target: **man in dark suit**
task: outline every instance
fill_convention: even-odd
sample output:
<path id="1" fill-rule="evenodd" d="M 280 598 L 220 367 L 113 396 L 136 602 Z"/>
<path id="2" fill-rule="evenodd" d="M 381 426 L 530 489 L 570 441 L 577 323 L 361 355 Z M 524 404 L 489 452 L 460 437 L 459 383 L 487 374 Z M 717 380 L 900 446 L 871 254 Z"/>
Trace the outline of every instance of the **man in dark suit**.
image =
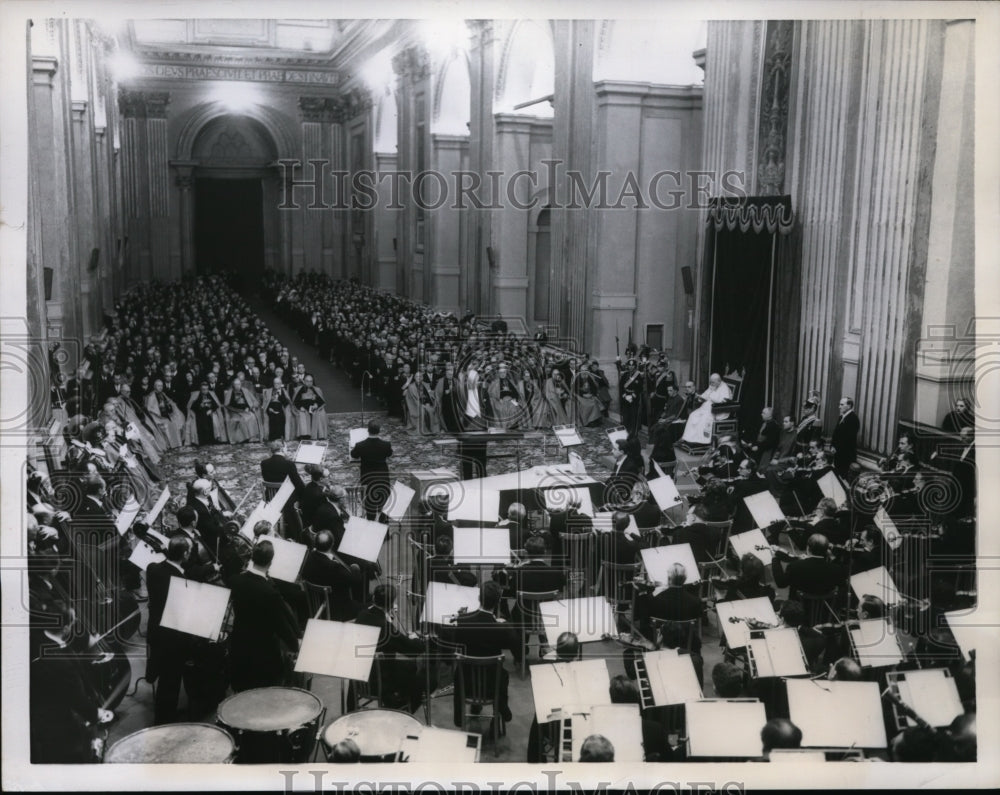
<path id="1" fill-rule="evenodd" d="M 312 528 L 314 533 L 326 530 L 333 534 L 335 548 L 339 546 L 345 531 L 345 517 L 349 515 L 343 505 L 343 501 L 346 497 L 346 491 L 340 486 L 326 486 L 323 491 L 323 500 L 317 504 L 313 515 Z"/>
<path id="2" fill-rule="evenodd" d="M 138 573 L 134 566 L 127 561 L 131 551 L 123 535 L 119 536 L 114 518 L 106 506 L 107 490 L 105 481 L 99 477 L 92 477 L 86 481 L 83 488 L 84 494 L 79 506 L 73 511 L 69 534 L 76 550 L 87 549 L 93 573 L 107 585 L 113 587 L 120 584 L 132 589 L 138 587 Z M 85 567 L 84 558 L 78 554 L 74 560 L 78 568 Z"/>
<path id="3" fill-rule="evenodd" d="M 681 564 L 675 562 L 668 571 L 667 587 L 657 593 L 640 595 L 636 602 L 636 617 L 648 638 L 652 633 L 652 626 L 647 619 L 656 618 L 676 622 L 690 621 L 702 617 L 703 607 L 700 597 L 686 587 L 687 577 L 686 568 Z M 687 647 L 687 637 L 671 637 L 669 627 L 664 627 L 664 639 L 668 647 L 682 646 L 694 654 L 700 651 L 701 644 L 700 635 L 695 633 L 690 647 Z M 696 666 L 697 671 L 701 666 Z"/>
<path id="4" fill-rule="evenodd" d="M 787 562 L 787 556 L 776 552 L 772 567 L 775 584 L 779 587 L 789 587 L 789 598 L 801 600 L 802 596 L 817 595 L 826 593 L 844 586 L 847 579 L 847 572 L 844 567 L 828 559 L 829 541 L 823 534 L 815 533 L 808 538 L 806 546 L 808 556 Z"/>
<path id="5" fill-rule="evenodd" d="M 214 552 L 208 548 L 197 526 L 198 515 L 196 509 L 190 505 L 186 505 L 177 511 L 178 528 L 170 537 L 185 537 L 192 543 L 192 550 L 183 563 L 185 577 L 201 582 L 209 582 L 217 579 L 221 567 L 216 564 Z"/>
<path id="6" fill-rule="evenodd" d="M 424 642 L 414 633 L 404 633 L 395 616 L 397 608 L 397 592 L 392 584 L 384 584 L 376 587 L 373 594 L 373 603 L 358 613 L 356 624 L 379 627 L 380 631 L 377 649 L 383 656 L 381 671 L 382 691 L 380 705 L 387 708 L 408 708 L 410 712 L 416 712 L 422 702 L 425 686 L 422 670 L 426 662 L 418 659 L 424 652 Z"/>
<path id="7" fill-rule="evenodd" d="M 351 451 L 351 458 L 360 460 L 360 479 L 364 492 L 364 504 L 366 516 L 370 521 L 377 519 L 390 494 L 389 470 L 387 460 L 393 453 L 391 444 L 378 436 L 381 430 L 379 423 L 371 421 L 368 426 L 368 438 L 355 445 Z"/>
<path id="8" fill-rule="evenodd" d="M 192 542 L 185 535 L 174 535 L 168 544 L 165 561 L 152 563 L 147 567 L 146 576 L 149 609 L 147 632 L 149 655 L 146 678 L 157 684 L 154 708 L 154 724 L 158 725 L 175 721 L 180 688 L 183 680 L 190 700 L 192 691 L 188 662 L 191 658 L 192 646 L 190 635 L 160 625 L 172 579 L 187 580 L 184 568 L 192 549 Z"/>
<path id="9" fill-rule="evenodd" d="M 428 561 L 428 567 L 429 581 L 447 584 L 453 584 L 468 587 L 476 587 L 479 578 L 469 569 L 458 566 L 454 561 L 452 537 L 447 535 L 439 535 L 434 543 L 434 554 Z"/>
<path id="10" fill-rule="evenodd" d="M 319 505 L 325 498 L 323 481 L 325 474 L 323 467 L 315 464 L 309 464 L 304 467 L 306 472 L 310 477 L 310 482 L 304 486 L 298 497 L 303 523 L 308 527 L 313 524 L 316 511 Z"/>
<path id="11" fill-rule="evenodd" d="M 199 477 L 193 482 L 186 506 L 192 509 L 196 515 L 196 525 L 204 543 L 213 553 L 220 547 L 224 534 L 223 525 L 227 519 L 215 506 L 211 498 L 211 481 Z"/>
<path id="12" fill-rule="evenodd" d="M 833 431 L 831 442 L 834 448 L 834 469 L 842 476 L 846 476 L 852 463 L 856 463 L 857 453 L 857 438 L 860 431 L 860 421 L 854 410 L 854 402 L 852 398 L 846 396 L 841 398 L 839 406 L 840 415 Z"/>
<path id="13" fill-rule="evenodd" d="M 316 536 L 314 549 L 306 555 L 301 574 L 303 580 L 310 584 L 329 587 L 331 591 L 330 598 L 330 620 L 339 621 L 352 621 L 357 615 L 361 606 L 351 598 L 351 587 L 359 584 L 362 578 L 360 567 L 356 564 L 348 565 L 333 553 L 334 535 L 330 531 L 322 530 Z"/>
<path id="14" fill-rule="evenodd" d="M 752 444 L 751 449 L 755 455 L 757 466 L 764 469 L 769 463 L 777 446 L 780 432 L 779 428 L 773 417 L 773 407 L 767 406 L 762 409 L 761 416 L 762 421 L 756 437 Z"/>
<path id="15" fill-rule="evenodd" d="M 543 560 L 545 553 L 545 542 L 539 535 L 527 538 L 524 547 L 528 557 L 524 563 L 494 573 L 494 578 L 502 582 L 508 582 L 510 590 L 535 593 L 549 591 L 561 591 L 565 585 L 566 575 L 564 570 L 553 567 Z M 527 631 L 527 622 L 521 604 L 516 603 L 511 615 L 512 622 L 522 633 Z M 548 650 L 543 632 L 542 637 L 543 646 L 540 651 L 541 656 Z M 515 662 L 520 665 L 520 645 L 515 652 Z"/>
<path id="16" fill-rule="evenodd" d="M 263 539 L 253 547 L 250 567 L 230 580 L 231 596 L 234 618 L 230 638 L 232 687 L 235 692 L 258 687 L 282 686 L 286 673 L 282 646 L 293 651 L 298 649 L 299 629 L 294 615 L 279 592 L 267 577 L 267 571 L 273 559 L 274 549 L 270 541 Z"/>
<path id="17" fill-rule="evenodd" d="M 507 648 L 513 652 L 517 647 L 518 638 L 512 627 L 495 615 L 503 592 L 496 582 L 488 581 L 481 586 L 480 608 L 472 612 L 462 613 L 456 617 L 453 639 L 462 654 L 475 657 L 489 657 L 502 655 Z M 500 673 L 498 713 L 508 722 L 513 719 L 508 704 L 509 673 L 502 667 Z M 454 721 L 456 726 L 462 725 L 463 695 L 457 686 L 454 692 Z"/>
<path id="18" fill-rule="evenodd" d="M 284 450 L 284 443 L 279 440 L 275 440 L 269 443 L 271 456 L 263 460 L 260 465 L 262 478 L 266 482 L 282 484 L 286 477 L 290 479 L 294 487 L 294 492 L 283 508 L 282 515 L 285 525 L 285 534 L 288 539 L 296 541 L 300 540 L 301 530 L 298 514 L 295 509 L 295 504 L 300 498 L 303 493 L 305 486 L 294 462 L 285 457 Z"/>

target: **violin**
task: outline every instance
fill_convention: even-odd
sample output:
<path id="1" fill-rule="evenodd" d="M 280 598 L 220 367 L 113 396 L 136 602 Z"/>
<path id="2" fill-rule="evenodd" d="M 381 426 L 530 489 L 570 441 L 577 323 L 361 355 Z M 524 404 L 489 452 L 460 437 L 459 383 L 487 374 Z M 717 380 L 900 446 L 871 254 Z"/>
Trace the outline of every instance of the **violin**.
<path id="1" fill-rule="evenodd" d="M 759 630 L 764 630 L 781 628 L 784 626 L 780 623 L 775 623 L 767 622 L 757 618 L 751 617 L 730 616 L 728 619 L 729 623 L 745 623 L 750 629 Z"/>

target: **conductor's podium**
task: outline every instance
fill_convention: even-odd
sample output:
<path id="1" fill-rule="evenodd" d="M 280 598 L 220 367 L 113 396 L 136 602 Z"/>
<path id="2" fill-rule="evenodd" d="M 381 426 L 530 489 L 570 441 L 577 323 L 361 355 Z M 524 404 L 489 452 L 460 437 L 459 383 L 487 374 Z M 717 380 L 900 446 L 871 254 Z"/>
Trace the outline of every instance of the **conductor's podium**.
<path id="1" fill-rule="evenodd" d="M 457 445 L 457 450 L 461 465 L 461 476 L 463 480 L 486 477 L 486 458 L 508 457 L 506 455 L 488 454 L 487 449 L 490 443 L 514 441 L 517 445 L 513 456 L 517 458 L 517 469 L 520 470 L 520 441 L 527 439 L 543 439 L 541 432 L 535 431 L 522 431 L 498 430 L 460 433 L 448 438 L 435 440 L 435 444 L 442 446 L 447 445 Z"/>

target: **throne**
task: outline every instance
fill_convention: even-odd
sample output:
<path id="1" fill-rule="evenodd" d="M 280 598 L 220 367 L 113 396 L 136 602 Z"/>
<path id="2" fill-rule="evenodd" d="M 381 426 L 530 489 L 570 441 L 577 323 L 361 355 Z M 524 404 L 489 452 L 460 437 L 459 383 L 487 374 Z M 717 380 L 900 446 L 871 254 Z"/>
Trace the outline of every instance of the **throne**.
<path id="1" fill-rule="evenodd" d="M 734 372 L 721 378 L 730 388 L 733 398 L 723 403 L 713 404 L 712 409 L 713 417 L 712 440 L 714 444 L 721 435 L 732 435 L 736 440 L 740 438 L 740 429 L 739 414 L 741 410 L 740 402 L 742 390 L 744 373 L 738 373 Z M 710 445 L 693 444 L 682 441 L 676 446 L 685 453 L 698 455 L 708 449 Z"/>

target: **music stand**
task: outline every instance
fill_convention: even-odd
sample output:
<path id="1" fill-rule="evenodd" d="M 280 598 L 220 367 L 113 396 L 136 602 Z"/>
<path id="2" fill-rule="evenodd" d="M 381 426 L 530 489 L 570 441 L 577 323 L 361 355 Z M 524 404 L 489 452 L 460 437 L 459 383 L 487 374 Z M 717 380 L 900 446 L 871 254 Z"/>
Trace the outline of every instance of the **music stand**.
<path id="1" fill-rule="evenodd" d="M 686 584 L 692 584 L 700 582 L 700 574 L 690 543 L 683 543 L 639 550 L 648 579 L 654 582 L 666 585 L 668 581 L 668 574 L 670 567 L 676 563 L 683 565 L 687 574 Z"/>
<path id="2" fill-rule="evenodd" d="M 567 631 L 574 633 L 581 643 L 601 640 L 608 636 L 617 634 L 616 622 L 611 605 L 604 596 L 567 599 L 560 599 L 538 602 L 538 609 L 541 614 L 547 641 L 552 648 L 556 647 L 559 635 Z"/>
<path id="3" fill-rule="evenodd" d="M 482 734 L 425 726 L 403 737 L 397 760 L 401 762 L 445 764 L 466 764 L 479 762 L 481 748 Z"/>
<path id="4" fill-rule="evenodd" d="M 449 494 L 448 521 L 465 521 L 480 525 L 485 524 L 495 524 L 499 519 L 500 492 L 493 489 L 480 489 L 467 487 L 457 493 Z"/>
<path id="5" fill-rule="evenodd" d="M 613 531 L 613 520 L 614 512 L 594 512 L 592 524 L 596 532 L 608 533 Z M 640 536 L 640 532 L 634 514 L 629 513 L 629 524 L 625 531 L 625 536 Z"/>
<path id="6" fill-rule="evenodd" d="M 760 733 L 767 721 L 764 703 L 754 699 L 704 699 L 685 703 L 685 709 L 688 750 L 688 757 L 719 758 L 758 758 L 763 754 Z"/>
<path id="7" fill-rule="evenodd" d="M 659 477 L 647 482 L 652 497 L 663 512 L 670 510 L 683 502 L 676 485 L 672 477 L 664 474 Z"/>
<path id="8" fill-rule="evenodd" d="M 239 533 L 251 541 L 255 540 L 253 529 L 257 522 L 263 518 L 266 508 L 266 504 L 262 499 L 250 513 L 241 527 Z"/>
<path id="9" fill-rule="evenodd" d="M 151 563 L 163 562 L 166 558 L 164 554 L 157 552 L 148 544 L 144 541 L 140 540 L 132 552 L 129 558 L 129 562 L 136 566 L 144 572 Z"/>
<path id="10" fill-rule="evenodd" d="M 135 496 L 131 494 L 121 510 L 116 520 L 115 525 L 119 535 L 124 535 L 131 527 L 138 514 L 141 510 L 141 505 L 136 501 Z"/>
<path id="11" fill-rule="evenodd" d="M 359 442 L 363 441 L 370 437 L 366 428 L 355 428 L 349 430 L 348 451 L 348 455 Z"/>
<path id="12" fill-rule="evenodd" d="M 167 597 L 160 626 L 215 641 L 219 638 L 229 603 L 230 589 L 177 577 L 170 577 Z"/>
<path id="13" fill-rule="evenodd" d="M 607 430 L 607 436 L 613 452 L 617 452 L 618 448 L 616 442 L 620 439 L 624 440 L 627 439 L 629 434 L 627 429 L 623 426 L 616 426 Z"/>
<path id="14" fill-rule="evenodd" d="M 934 727 L 945 727 L 950 725 L 955 718 L 964 713 L 963 708 L 956 684 L 948 669 L 926 669 L 910 671 L 887 673 L 887 683 L 896 690 L 900 700 L 930 725 Z M 905 717 L 909 726 L 916 725 L 911 718 Z"/>
<path id="15" fill-rule="evenodd" d="M 750 599 L 735 600 L 716 603 L 716 611 L 729 649 L 733 650 L 745 647 L 749 643 L 751 628 L 746 620 L 749 619 L 774 625 L 780 623 L 769 597 L 757 597 Z"/>
<path id="16" fill-rule="evenodd" d="M 344 679 L 367 682 L 370 676 L 380 632 L 379 627 L 309 618 L 298 653 L 294 671 L 300 673 L 329 676 Z"/>
<path id="17" fill-rule="evenodd" d="M 802 732 L 802 747 L 847 748 L 886 748 L 887 742 L 879 686 L 877 682 L 854 681 L 832 681 L 805 679 L 787 679 L 786 684 L 790 719 Z"/>
<path id="18" fill-rule="evenodd" d="M 390 520 L 398 522 L 402 521 L 410 507 L 416 491 L 398 480 L 394 482 L 389 499 L 383 509 L 383 511 Z"/>
<path id="19" fill-rule="evenodd" d="M 817 485 L 825 497 L 834 500 L 838 508 L 844 505 L 848 502 L 848 495 L 842 483 L 838 477 L 833 471 L 830 471 L 817 480 Z"/>
<path id="20" fill-rule="evenodd" d="M 350 516 L 345 526 L 345 532 L 337 551 L 342 554 L 372 563 L 376 563 L 382 548 L 388 529 L 388 525 L 358 517 Z"/>
<path id="21" fill-rule="evenodd" d="M 490 564 L 508 564 L 511 559 L 510 534 L 507 528 L 467 527 L 454 529 L 454 539 L 453 558 L 455 564 L 477 565 Z"/>
<path id="22" fill-rule="evenodd" d="M 448 583 L 428 582 L 424 605 L 421 612 L 421 622 L 440 625 L 448 625 L 455 616 L 464 611 L 473 612 L 480 608 L 480 590 L 476 587 L 461 586 Z"/>
<path id="23" fill-rule="evenodd" d="M 588 712 L 576 713 L 563 719 L 564 731 L 568 730 L 571 738 L 571 757 L 570 762 L 579 760 L 582 744 L 587 737 L 596 734 L 604 736 L 612 745 L 616 763 L 642 763 L 644 759 L 642 728 L 642 720 L 639 705 L 635 704 L 593 705 Z"/>
<path id="24" fill-rule="evenodd" d="M 149 512 L 146 520 L 148 525 L 152 526 L 160 514 L 170 497 L 170 492 L 169 487 L 165 487 Z"/>
<path id="25" fill-rule="evenodd" d="M 550 511 L 566 507 L 572 502 L 577 501 L 580 506 L 579 513 L 593 517 L 595 513 L 590 490 L 584 487 L 575 487 L 557 486 L 543 490 L 544 501 L 546 509 Z"/>
<path id="26" fill-rule="evenodd" d="M 903 540 L 895 524 L 883 507 L 880 506 L 873 518 L 873 522 L 881 534 L 886 544 L 890 549 L 895 550 L 902 546 Z"/>
<path id="27" fill-rule="evenodd" d="M 310 440 L 303 440 L 299 442 L 294 461 L 297 464 L 314 464 L 318 465 L 322 463 L 326 451 L 327 445 L 326 441 Z"/>
<path id="28" fill-rule="evenodd" d="M 262 540 L 270 541 L 274 550 L 274 556 L 267 573 L 271 579 L 293 583 L 297 580 L 308 549 L 305 545 L 275 536 L 268 536 Z"/>
<path id="29" fill-rule="evenodd" d="M 601 657 L 587 660 L 533 665 L 529 667 L 536 718 L 539 724 L 545 723 L 579 711 L 586 711 L 597 705 L 611 704 L 610 695 L 610 677 L 606 660 Z"/>
<path id="30" fill-rule="evenodd" d="M 748 661 L 753 678 L 805 676 L 809 674 L 808 666 L 797 630 L 789 627 L 767 630 L 750 630 L 748 646 Z"/>
<path id="31" fill-rule="evenodd" d="M 857 621 L 849 626 L 850 644 L 861 666 L 875 668 L 892 666 L 902 662 L 905 656 L 900 646 L 899 637 L 884 618 L 878 618 Z"/>
<path id="32" fill-rule="evenodd" d="M 562 426 L 553 426 L 552 429 L 562 449 L 582 444 L 583 442 L 578 432 L 577 428 L 573 425 L 564 425 Z"/>
<path id="33" fill-rule="evenodd" d="M 667 706 L 685 703 L 702 699 L 702 689 L 698 682 L 692 657 L 688 654 L 679 654 L 676 648 L 642 653 L 641 659 L 642 666 L 637 666 L 637 672 L 640 683 L 640 694 L 643 698 L 643 708 Z M 648 684 L 648 695 L 646 691 L 642 684 Z"/>
<path id="34" fill-rule="evenodd" d="M 944 617 L 953 636 L 965 660 L 971 660 L 972 654 L 981 638 L 977 631 L 985 627 L 981 624 L 963 624 L 960 619 L 965 616 L 972 615 L 970 610 L 959 610 L 943 613 Z"/>
<path id="35" fill-rule="evenodd" d="M 752 516 L 758 528 L 765 528 L 776 523 L 785 523 L 787 519 L 781 509 L 773 495 L 768 491 L 763 491 L 756 494 L 750 495 L 743 498 L 744 503 Z"/>
<path id="36" fill-rule="evenodd" d="M 854 574 L 850 578 L 850 584 L 859 602 L 867 595 L 879 597 L 888 606 L 893 606 L 901 602 L 902 598 L 889 573 L 883 565 L 875 568 Z"/>
<path id="37" fill-rule="evenodd" d="M 754 555 L 766 566 L 773 564 L 773 553 L 761 529 L 756 528 L 739 534 L 730 536 L 729 541 L 737 558 L 741 558 L 746 554 Z"/>
<path id="38" fill-rule="evenodd" d="M 281 486 L 270 501 L 266 504 L 264 509 L 261 513 L 261 519 L 270 522 L 272 526 L 276 525 L 287 502 L 294 492 L 294 486 L 289 477 L 286 476 Z"/>

